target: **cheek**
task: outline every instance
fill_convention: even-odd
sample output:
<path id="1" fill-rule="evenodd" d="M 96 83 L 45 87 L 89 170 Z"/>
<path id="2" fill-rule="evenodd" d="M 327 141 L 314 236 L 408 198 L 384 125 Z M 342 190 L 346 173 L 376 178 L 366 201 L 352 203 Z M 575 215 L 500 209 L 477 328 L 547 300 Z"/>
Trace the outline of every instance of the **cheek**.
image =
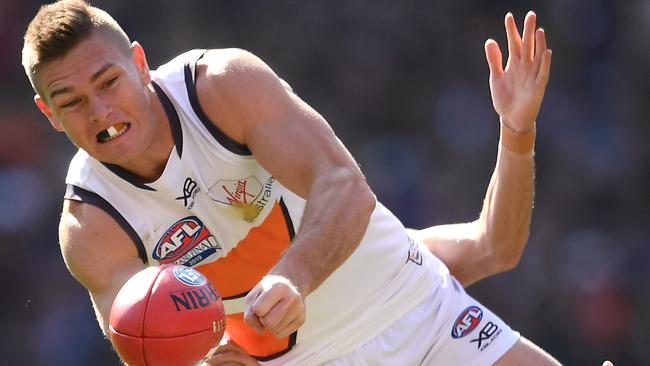
<path id="1" fill-rule="evenodd" d="M 70 127 L 70 126 L 66 125 L 65 128 L 65 133 L 68 138 L 76 147 L 81 148 L 85 145 L 82 140 L 83 133 L 82 132 Z"/>
<path id="2" fill-rule="evenodd" d="M 116 102 L 132 117 L 136 119 L 142 118 L 143 114 L 149 109 L 149 101 L 146 93 L 146 89 L 138 85 L 131 83 L 116 91 Z"/>

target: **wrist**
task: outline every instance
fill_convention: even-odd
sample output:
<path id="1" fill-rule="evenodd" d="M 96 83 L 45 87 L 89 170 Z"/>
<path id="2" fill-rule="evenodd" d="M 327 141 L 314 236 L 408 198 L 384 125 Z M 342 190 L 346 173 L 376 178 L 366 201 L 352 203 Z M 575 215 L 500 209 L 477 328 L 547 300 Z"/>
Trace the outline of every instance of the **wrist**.
<path id="1" fill-rule="evenodd" d="M 305 273 L 295 266 L 288 265 L 287 263 L 278 263 L 266 276 L 277 276 L 282 278 L 285 280 L 304 298 L 311 292 L 311 287 L 309 283 L 309 279 L 310 277 L 308 273 Z"/>
<path id="2" fill-rule="evenodd" d="M 523 155 L 532 153 L 535 144 L 536 134 L 536 126 L 534 122 L 532 127 L 525 131 L 518 131 L 508 124 L 509 123 L 501 118 L 500 141 L 500 145 L 504 147 L 508 150 L 514 153 Z"/>

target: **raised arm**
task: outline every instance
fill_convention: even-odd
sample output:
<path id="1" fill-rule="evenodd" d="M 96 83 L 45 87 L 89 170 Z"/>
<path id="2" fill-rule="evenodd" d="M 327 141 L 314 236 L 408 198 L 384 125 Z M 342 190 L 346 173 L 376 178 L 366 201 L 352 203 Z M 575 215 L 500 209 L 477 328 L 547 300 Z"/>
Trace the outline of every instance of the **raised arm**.
<path id="1" fill-rule="evenodd" d="M 480 216 L 476 221 L 470 223 L 435 226 L 419 231 L 411 231 L 412 235 L 422 240 L 434 254 L 443 260 L 462 284 L 466 286 L 493 274 L 511 269 L 518 263 L 528 238 L 534 194 L 534 162 L 535 120 L 539 111 L 550 72 L 551 50 L 547 49 L 544 31 L 536 28 L 536 14 L 529 11 L 524 22 L 523 40 L 519 34 L 512 14 L 508 13 L 505 18 L 505 25 L 508 41 L 509 59 L 503 70 L 502 55 L 497 43 L 491 39 L 485 43 L 485 52 L 490 71 L 490 86 L 494 108 L 500 117 L 501 131 L 496 166 L 489 184 Z"/>
<path id="2" fill-rule="evenodd" d="M 145 267 L 138 255 L 136 248 L 133 242 L 120 226 L 104 211 L 89 204 L 66 200 L 64 206 L 59 228 L 60 246 L 65 263 L 71 273 L 88 291 L 100 326 L 105 336 L 108 336 L 108 325 L 110 310 L 114 299 L 122 285 L 134 274 Z"/>
<path id="3" fill-rule="evenodd" d="M 304 298 L 321 284 L 357 247 L 365 231 L 375 204 L 375 199 L 357 165 L 322 116 L 293 93 L 270 68 L 254 55 L 241 50 L 209 51 L 198 67 L 197 87 L 201 104 L 213 121 L 218 121 L 219 128 L 236 140 L 247 145 L 260 163 L 284 185 L 308 201 L 300 227 L 290 247 L 269 273 L 248 295 L 245 316 L 246 321 L 261 332 L 265 328 L 278 337 L 288 336 L 304 322 Z"/>

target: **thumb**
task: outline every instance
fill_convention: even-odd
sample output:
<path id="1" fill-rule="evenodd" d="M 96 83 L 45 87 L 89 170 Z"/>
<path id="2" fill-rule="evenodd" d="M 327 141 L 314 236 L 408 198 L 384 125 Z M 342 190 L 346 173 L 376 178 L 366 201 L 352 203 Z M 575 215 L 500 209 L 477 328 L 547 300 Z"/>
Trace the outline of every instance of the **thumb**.
<path id="1" fill-rule="evenodd" d="M 607 360 L 606 362 L 605 360 L 602 366 L 613 366 L 613 363 L 612 362 Z"/>
<path id="2" fill-rule="evenodd" d="M 497 42 L 492 39 L 488 39 L 485 43 L 485 49 L 486 59 L 492 76 L 499 76 L 503 73 L 502 54 L 499 47 Z"/>

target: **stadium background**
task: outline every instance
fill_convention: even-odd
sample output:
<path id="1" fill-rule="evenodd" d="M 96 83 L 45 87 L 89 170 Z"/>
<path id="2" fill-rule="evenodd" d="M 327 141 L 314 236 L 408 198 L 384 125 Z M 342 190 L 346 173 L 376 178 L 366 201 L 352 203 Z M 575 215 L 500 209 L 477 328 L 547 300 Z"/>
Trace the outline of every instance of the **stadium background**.
<path id="1" fill-rule="evenodd" d="M 98 1 L 94 3 L 112 13 L 131 37 L 143 43 L 152 68 L 189 48 L 242 47 L 261 56 L 328 120 L 358 160 L 379 198 L 410 226 L 473 220 L 478 213 L 494 162 L 498 132 L 497 117 L 491 107 L 482 43 L 492 36 L 505 48 L 502 20 L 505 11 L 513 11 L 520 26 L 526 9 L 536 9 L 554 53 L 552 75 L 538 122 L 536 203 L 529 245 L 518 268 L 469 288 L 469 292 L 500 314 L 506 321 L 569 365 L 599 365 L 604 358 L 612 358 L 617 366 L 650 365 L 650 239 L 649 211 L 650 153 L 648 116 L 650 89 L 650 2 L 646 0 L 498 1 L 461 0 L 345 1 Z M 86 293 L 68 274 L 59 254 L 56 231 L 67 163 L 74 151 L 63 135 L 56 134 L 32 104 L 32 94 L 22 70 L 19 56 L 24 30 L 40 3 L 30 0 L 0 0 L 0 208 L 1 364 L 11 365 L 114 365 L 118 362 L 100 335 Z"/>

